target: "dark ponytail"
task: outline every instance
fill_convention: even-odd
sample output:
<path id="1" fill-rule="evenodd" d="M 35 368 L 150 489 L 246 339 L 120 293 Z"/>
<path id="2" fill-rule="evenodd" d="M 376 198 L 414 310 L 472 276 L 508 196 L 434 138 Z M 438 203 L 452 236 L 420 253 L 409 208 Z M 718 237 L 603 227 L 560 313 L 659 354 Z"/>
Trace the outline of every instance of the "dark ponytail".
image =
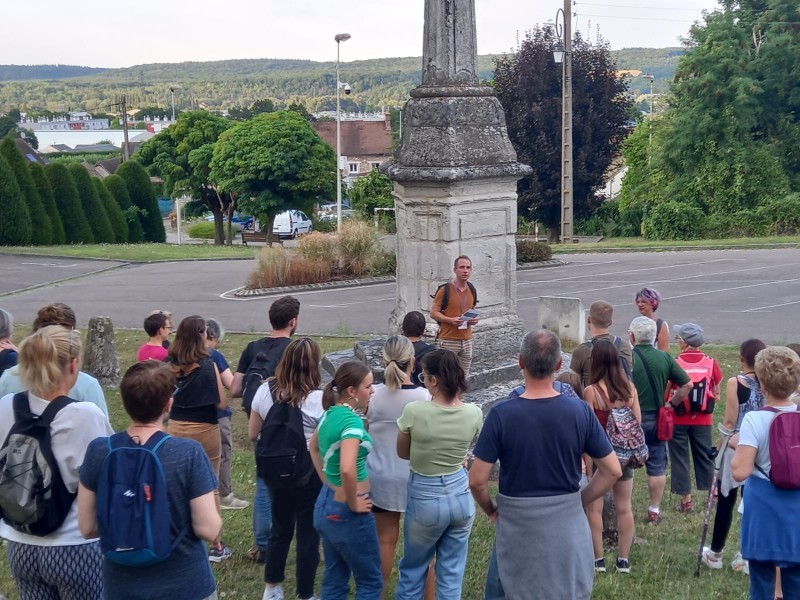
<path id="1" fill-rule="evenodd" d="M 422 357 L 422 365 L 425 372 L 437 378 L 437 386 L 449 399 L 454 399 L 466 392 L 468 388 L 464 372 L 455 353 L 448 350 L 438 349 L 429 352 Z"/>
<path id="2" fill-rule="evenodd" d="M 349 361 L 339 366 L 334 375 L 334 379 L 327 384 L 324 388 L 322 401 L 323 407 L 326 410 L 335 405 L 337 401 L 345 391 L 350 387 L 358 388 L 371 371 L 365 364 L 358 361 Z"/>

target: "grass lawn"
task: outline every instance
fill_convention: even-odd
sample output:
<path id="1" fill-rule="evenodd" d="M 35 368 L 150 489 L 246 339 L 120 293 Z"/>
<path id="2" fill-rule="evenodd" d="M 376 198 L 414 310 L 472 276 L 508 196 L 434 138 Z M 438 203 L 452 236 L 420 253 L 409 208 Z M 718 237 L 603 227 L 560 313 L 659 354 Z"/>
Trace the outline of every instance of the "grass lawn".
<path id="1" fill-rule="evenodd" d="M 693 578 L 696 554 L 700 538 L 706 494 L 695 493 L 695 512 L 688 515 L 678 514 L 672 509 L 679 497 L 666 494 L 662 507 L 664 517 L 661 526 L 651 528 L 644 524 L 647 504 L 646 479 L 642 470 L 635 476 L 634 507 L 638 535 L 645 543 L 634 546 L 631 554 L 632 574 L 628 576 L 607 573 L 596 578 L 594 599 L 684 599 L 689 598 L 739 600 L 747 597 L 748 577 L 731 571 L 728 566 L 738 546 L 738 521 L 733 525 L 724 557 L 726 569 L 712 572 L 704 567 L 699 578 Z M 213 566 L 221 599 L 259 599 L 263 589 L 263 567 L 246 560 L 245 553 L 252 544 L 251 509 L 224 512 L 223 540 L 235 553 L 230 560 Z M 470 541 L 468 561 L 464 579 L 463 599 L 480 600 L 494 533 L 493 527 L 481 513 L 476 518 Z M 233 487 L 237 496 L 252 501 L 255 484 L 253 455 L 246 437 L 246 423 L 243 411 L 234 411 L 233 428 L 234 443 L 233 470 Z M 117 344 L 122 372 L 132 363 L 137 349 L 144 340 L 143 333 L 121 329 L 117 334 Z M 738 369 L 737 348 L 730 346 L 707 346 L 706 351 L 720 361 L 725 377 L 734 375 Z M 234 369 L 239 356 L 246 343 L 256 338 L 252 335 L 228 334 L 220 348 Z M 121 406 L 118 390 L 106 389 L 106 396 L 114 429 L 119 430 L 127 426 L 127 419 Z M 0 552 L 0 595 L 5 594 L 9 600 L 19 600 L 7 566 L 5 552 Z M 317 338 L 325 352 L 352 347 L 354 338 Z M 294 557 L 290 554 L 284 591 L 287 599 L 294 597 Z M 614 552 L 609 550 L 606 563 L 613 566 Z M 393 599 L 394 584 L 385 598 Z M 28 331 L 25 326 L 17 326 L 17 332 Z M 717 418 L 721 417 L 722 409 L 717 409 Z M 401 553 L 402 541 L 398 549 L 398 558 Z M 543 542 L 531 539 L 532 544 Z"/>
<path id="2" fill-rule="evenodd" d="M 7 247 L 0 251 L 5 254 L 45 255 L 81 258 L 96 258 L 137 262 L 206 259 L 247 258 L 254 258 L 258 248 L 250 248 L 239 245 L 230 246 L 218 246 L 211 244 L 170 244 L 144 243 L 142 244 L 108 244 Z"/>
<path id="3" fill-rule="evenodd" d="M 756 247 L 775 244 L 788 244 L 800 246 L 800 236 L 769 236 L 771 237 L 737 238 L 679 241 L 660 241 L 646 240 L 642 238 L 605 238 L 601 242 L 589 244 L 574 244 L 569 246 L 557 244 L 552 245 L 554 254 L 605 252 L 620 250 L 624 251 L 691 250 L 714 249 L 726 249 L 732 246 L 737 247 Z"/>

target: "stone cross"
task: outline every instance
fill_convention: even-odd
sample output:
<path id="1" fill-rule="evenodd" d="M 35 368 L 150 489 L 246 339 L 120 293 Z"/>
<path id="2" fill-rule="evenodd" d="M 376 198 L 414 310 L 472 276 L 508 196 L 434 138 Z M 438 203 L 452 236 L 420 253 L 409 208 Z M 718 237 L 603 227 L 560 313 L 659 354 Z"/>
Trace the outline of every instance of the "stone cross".
<path id="1" fill-rule="evenodd" d="M 423 45 L 423 63 L 422 86 L 477 85 L 478 81 L 476 65 L 477 61 L 477 44 L 474 0 L 425 0 L 425 19 Z"/>

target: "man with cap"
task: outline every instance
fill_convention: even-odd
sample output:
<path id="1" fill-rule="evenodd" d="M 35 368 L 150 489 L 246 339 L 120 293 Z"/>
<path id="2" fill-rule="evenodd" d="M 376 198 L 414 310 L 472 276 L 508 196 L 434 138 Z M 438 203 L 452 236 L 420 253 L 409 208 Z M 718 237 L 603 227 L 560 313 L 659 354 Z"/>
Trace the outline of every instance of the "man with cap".
<path id="1" fill-rule="evenodd" d="M 705 341 L 703 329 L 693 322 L 672 327 L 681 353 L 675 360 L 691 379 L 693 386 L 689 396 L 680 404 L 675 407 L 674 434 L 668 444 L 671 466 L 671 492 L 680 495 L 680 501 L 675 508 L 679 513 L 690 513 L 693 509 L 689 463 L 689 449 L 693 460 L 697 489 L 707 491 L 711 483 L 714 465 L 711 453 L 713 412 L 722 379 L 722 372 L 717 360 L 708 356 L 699 349 Z"/>

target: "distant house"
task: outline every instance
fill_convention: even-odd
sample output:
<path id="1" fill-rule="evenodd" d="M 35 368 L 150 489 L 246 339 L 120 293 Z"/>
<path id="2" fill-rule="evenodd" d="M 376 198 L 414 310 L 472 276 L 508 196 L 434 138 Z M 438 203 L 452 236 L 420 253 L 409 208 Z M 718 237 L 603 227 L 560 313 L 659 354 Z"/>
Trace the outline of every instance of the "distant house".
<path id="1" fill-rule="evenodd" d="M 39 164 L 43 166 L 47 164 L 47 161 L 43 159 L 35 149 L 23 139 L 19 138 L 14 139 L 15 144 L 20 153 L 30 162 Z"/>
<path id="2" fill-rule="evenodd" d="M 121 163 L 121 158 L 119 157 L 96 162 L 94 168 L 99 178 L 103 179 L 116 173 L 116 171 Z"/>
<path id="3" fill-rule="evenodd" d="M 65 152 L 71 152 L 72 148 L 65 144 L 54 144 L 50 145 L 47 145 L 39 149 L 39 153 L 44 154 L 56 153 Z"/>
<path id="4" fill-rule="evenodd" d="M 383 120 L 341 120 L 341 148 L 342 162 L 340 166 L 345 182 L 349 186 L 359 177 L 377 168 L 392 156 L 393 143 L 390 116 L 387 112 Z M 312 122 L 315 132 L 336 151 L 336 122 L 326 121 Z"/>
<path id="5" fill-rule="evenodd" d="M 77 144 L 75 147 L 74 152 L 79 153 L 102 153 L 119 152 L 120 149 L 112 144 Z"/>

